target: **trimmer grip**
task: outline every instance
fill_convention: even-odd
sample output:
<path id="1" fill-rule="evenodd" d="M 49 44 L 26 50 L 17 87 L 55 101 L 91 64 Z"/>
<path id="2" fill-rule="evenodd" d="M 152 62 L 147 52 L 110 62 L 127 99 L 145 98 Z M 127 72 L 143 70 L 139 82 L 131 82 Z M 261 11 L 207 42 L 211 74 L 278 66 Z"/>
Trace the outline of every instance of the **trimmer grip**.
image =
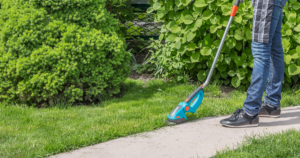
<path id="1" fill-rule="evenodd" d="M 234 17 L 238 9 L 240 3 L 243 3 L 243 0 L 236 0 L 235 3 L 232 8 L 230 16 L 233 17 Z"/>
<path id="2" fill-rule="evenodd" d="M 240 3 L 243 3 L 243 0 L 236 0 L 234 4 L 235 6 L 239 6 Z"/>

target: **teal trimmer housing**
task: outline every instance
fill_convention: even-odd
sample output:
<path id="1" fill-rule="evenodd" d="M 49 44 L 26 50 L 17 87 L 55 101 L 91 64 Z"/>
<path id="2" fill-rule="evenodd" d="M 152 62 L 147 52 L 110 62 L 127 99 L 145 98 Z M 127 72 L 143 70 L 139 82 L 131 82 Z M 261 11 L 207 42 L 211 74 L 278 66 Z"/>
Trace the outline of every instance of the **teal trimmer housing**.
<path id="1" fill-rule="evenodd" d="M 179 105 L 169 114 L 168 118 L 168 122 L 171 123 L 182 123 L 186 121 L 187 119 L 186 115 L 185 114 L 186 112 L 190 112 L 195 113 L 198 108 L 201 104 L 204 96 L 203 88 L 201 87 L 200 87 L 195 91 L 183 102 L 179 103 Z"/>
<path id="2" fill-rule="evenodd" d="M 198 88 L 187 98 L 186 98 L 184 102 L 179 103 L 179 105 L 175 108 L 172 111 L 168 116 L 168 120 L 167 123 L 172 124 L 182 123 L 186 121 L 187 119 L 186 115 L 185 114 L 186 112 L 190 112 L 195 113 L 199 106 L 201 105 L 204 95 L 203 89 L 207 86 L 210 80 L 217 62 L 218 58 L 220 54 L 226 37 L 233 19 L 238 9 L 239 4 L 244 2 L 242 1 L 244 0 L 236 0 L 232 8 L 229 21 L 226 28 L 221 41 L 217 52 L 212 65 L 210 71 L 204 84 L 202 85 Z"/>

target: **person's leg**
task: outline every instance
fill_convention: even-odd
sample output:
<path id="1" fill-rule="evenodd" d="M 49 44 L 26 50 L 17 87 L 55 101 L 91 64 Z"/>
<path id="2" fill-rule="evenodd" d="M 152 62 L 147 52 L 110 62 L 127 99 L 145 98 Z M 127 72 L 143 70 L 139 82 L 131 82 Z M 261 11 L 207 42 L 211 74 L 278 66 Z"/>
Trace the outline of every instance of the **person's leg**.
<path id="1" fill-rule="evenodd" d="M 272 14 L 272 16 L 268 16 L 271 21 L 270 27 L 260 27 L 257 29 L 265 28 L 265 30 L 258 30 L 263 33 L 254 34 L 254 37 L 264 35 L 263 32 L 270 28 L 269 33 L 269 42 L 267 43 L 252 42 L 252 52 L 254 59 L 254 66 L 253 68 L 251 84 L 247 91 L 247 99 L 245 100 L 243 109 L 237 109 L 231 117 L 221 120 L 220 122 L 223 126 L 234 127 L 243 127 L 258 126 L 259 120 L 258 114 L 262 103 L 262 96 L 264 91 L 266 87 L 267 80 L 269 76 L 271 56 L 271 50 L 273 42 L 272 41 L 275 34 L 275 30 L 277 29 L 278 23 L 281 23 L 280 18 L 282 15 L 282 6 L 280 9 L 277 5 L 273 7 L 273 12 L 268 12 L 267 11 L 268 15 Z M 276 5 L 279 1 L 287 1 L 285 0 L 274 0 Z M 262 22 L 258 23 L 264 25 L 264 21 L 267 19 L 262 19 Z M 266 16 L 266 12 L 257 15 L 261 15 Z M 268 4 L 264 5 L 263 3 L 263 7 L 267 7 Z M 272 115 L 277 113 L 272 112 Z M 263 39 L 261 36 L 259 39 Z"/>
<path id="2" fill-rule="evenodd" d="M 251 84 L 248 89 L 247 92 L 247 97 L 244 103 L 243 111 L 244 110 L 245 110 L 247 114 L 252 115 L 250 116 L 255 115 L 258 113 L 262 103 L 261 99 L 266 86 L 267 80 L 269 73 L 270 65 L 271 43 L 260 43 L 256 42 L 252 41 L 252 47 L 251 47 L 254 60 L 254 64 L 252 73 Z"/>
<path id="3" fill-rule="evenodd" d="M 272 107 L 280 108 L 281 92 L 282 84 L 284 76 L 284 70 L 285 72 L 284 65 L 284 54 L 282 46 L 282 42 L 281 37 L 282 37 L 281 33 L 282 19 L 282 12 L 278 20 L 278 24 L 274 34 L 274 36 L 272 40 L 271 55 L 271 60 L 269 76 L 269 83 L 268 81 L 266 92 L 267 94 L 264 101 L 267 104 Z M 276 7 L 280 7 L 282 6 L 278 6 Z M 273 17 L 276 18 L 278 17 Z"/>
<path id="4" fill-rule="evenodd" d="M 248 115 L 255 115 L 259 113 L 259 110 L 262 104 L 262 99 L 263 93 L 266 87 L 268 77 L 269 77 L 271 57 L 272 40 L 273 40 L 278 24 L 281 23 L 280 18 L 281 15 L 282 17 L 282 8 L 278 7 L 279 6 L 274 5 L 272 18 L 271 23 L 269 38 L 269 43 L 264 43 L 252 42 L 252 52 L 254 59 L 254 65 L 252 73 L 251 84 L 248 89 L 247 92 L 247 97 L 244 103 L 243 111 L 244 109 Z M 275 3 L 278 3 L 277 0 L 275 0 Z"/>

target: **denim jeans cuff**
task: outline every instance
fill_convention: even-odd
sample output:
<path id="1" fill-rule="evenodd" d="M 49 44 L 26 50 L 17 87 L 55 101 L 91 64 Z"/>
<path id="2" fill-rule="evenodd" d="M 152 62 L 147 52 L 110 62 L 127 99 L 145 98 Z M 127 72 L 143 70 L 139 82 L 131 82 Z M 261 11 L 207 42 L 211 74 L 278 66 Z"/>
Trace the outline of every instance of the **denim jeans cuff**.
<path id="1" fill-rule="evenodd" d="M 247 108 L 243 107 L 242 109 L 248 114 L 252 116 L 256 115 L 258 113 L 253 113 L 249 110 Z"/>
<path id="2" fill-rule="evenodd" d="M 277 105 L 273 104 L 269 101 L 265 99 L 264 102 L 270 107 L 280 108 L 280 105 Z"/>

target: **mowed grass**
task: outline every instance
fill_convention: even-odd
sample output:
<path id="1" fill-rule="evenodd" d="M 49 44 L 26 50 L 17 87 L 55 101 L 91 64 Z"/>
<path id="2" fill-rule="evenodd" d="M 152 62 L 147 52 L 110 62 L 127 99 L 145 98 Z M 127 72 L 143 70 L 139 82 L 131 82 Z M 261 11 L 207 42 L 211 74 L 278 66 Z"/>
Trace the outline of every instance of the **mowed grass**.
<path id="1" fill-rule="evenodd" d="M 43 157 L 106 141 L 136 133 L 154 130 L 161 127 L 166 126 L 165 121 L 169 113 L 192 92 L 200 85 L 196 84 L 182 84 L 168 83 L 158 79 L 147 82 L 137 80 L 127 79 L 125 83 L 125 91 L 122 98 L 117 98 L 106 101 L 94 106 L 76 106 L 70 107 L 62 105 L 56 107 L 36 109 L 37 108 L 30 108 L 19 105 L 10 106 L 0 105 L 0 157 L 11 158 L 26 157 L 30 158 L 35 157 Z M 202 104 L 195 114 L 187 114 L 188 120 L 192 120 L 204 117 L 225 115 L 230 114 L 237 108 L 241 108 L 246 97 L 246 93 L 235 90 L 228 94 L 223 94 L 218 86 L 212 84 L 205 88 L 205 96 Z M 286 88 L 283 93 L 282 104 L 283 107 L 297 105 L 300 103 L 300 97 L 295 93 L 299 88 L 290 89 Z"/>
<path id="2" fill-rule="evenodd" d="M 234 150 L 227 149 L 216 154 L 215 158 L 233 158 L 231 157 L 238 158 L 282 158 L 299 158 L 300 156 L 300 131 L 293 129 L 294 130 L 290 130 L 279 133 L 267 135 L 255 135 L 249 138 L 244 142 L 240 144 L 238 148 Z"/>

